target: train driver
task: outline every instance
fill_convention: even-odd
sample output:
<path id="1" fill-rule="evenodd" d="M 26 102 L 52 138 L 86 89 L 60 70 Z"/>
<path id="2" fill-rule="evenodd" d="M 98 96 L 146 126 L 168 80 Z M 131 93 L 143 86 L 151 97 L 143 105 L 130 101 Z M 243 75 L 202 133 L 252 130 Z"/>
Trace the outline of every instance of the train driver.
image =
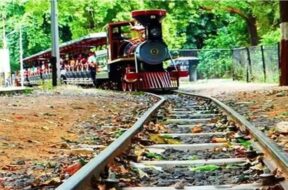
<path id="1" fill-rule="evenodd" d="M 87 61 L 89 70 L 90 71 L 90 75 L 94 86 L 96 87 L 97 83 L 96 82 L 96 74 L 97 64 L 95 54 L 94 52 L 90 51 L 89 56 Z"/>
<path id="2" fill-rule="evenodd" d="M 142 25 L 138 24 L 133 25 L 135 26 L 131 26 L 132 40 L 134 43 L 143 42 L 145 39 L 145 29 Z"/>

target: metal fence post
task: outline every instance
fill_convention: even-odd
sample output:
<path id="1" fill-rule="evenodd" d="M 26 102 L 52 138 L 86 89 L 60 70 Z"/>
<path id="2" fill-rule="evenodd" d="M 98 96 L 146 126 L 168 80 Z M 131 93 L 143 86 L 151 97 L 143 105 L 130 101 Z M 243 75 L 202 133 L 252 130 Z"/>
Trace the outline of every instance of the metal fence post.
<path id="1" fill-rule="evenodd" d="M 263 45 L 260 46 L 261 50 L 262 59 L 263 67 L 264 81 L 265 83 L 266 81 L 266 67 L 264 53 L 264 49 Z"/>
<path id="2" fill-rule="evenodd" d="M 230 49 L 231 53 L 232 63 L 232 79 L 234 82 L 235 78 L 235 63 L 233 57 L 234 59 L 234 51 L 231 47 L 231 51 Z"/>
<path id="3" fill-rule="evenodd" d="M 278 67 L 280 70 L 280 59 L 281 49 L 280 42 L 277 43 L 278 59 Z"/>
<path id="4" fill-rule="evenodd" d="M 280 81 L 279 85 L 282 86 L 288 86 L 288 44 L 288 14 L 287 9 L 288 11 L 288 1 L 284 1 L 284 0 L 283 1 L 279 1 L 280 11 L 280 19 L 281 39 L 281 43 L 280 62 Z"/>
<path id="5" fill-rule="evenodd" d="M 250 81 L 252 77 L 252 70 L 251 61 L 250 52 L 248 47 L 246 47 L 247 55 L 248 64 L 247 67 L 247 74 L 246 81 L 249 82 L 250 82 Z"/>

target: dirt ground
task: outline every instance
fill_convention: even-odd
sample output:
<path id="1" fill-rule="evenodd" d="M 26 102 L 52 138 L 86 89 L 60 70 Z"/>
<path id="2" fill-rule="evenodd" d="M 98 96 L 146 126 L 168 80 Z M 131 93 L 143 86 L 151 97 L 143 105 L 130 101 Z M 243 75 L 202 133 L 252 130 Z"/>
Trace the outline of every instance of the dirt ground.
<path id="1" fill-rule="evenodd" d="M 20 161 L 38 161 L 51 158 L 59 152 L 59 144 L 64 143 L 63 139 L 75 140 L 79 137 L 70 130 L 72 126 L 81 121 L 84 121 L 96 113 L 105 117 L 112 116 L 111 112 L 117 113 L 123 111 L 123 107 L 127 112 L 137 105 L 137 102 L 131 101 L 131 97 L 126 98 L 122 96 L 117 98 L 109 92 L 106 96 L 103 92 L 96 92 L 92 95 L 82 96 L 58 95 L 54 93 L 53 95 L 39 95 L 35 94 L 31 95 L 7 96 L 0 96 L 0 104 L 1 108 L 0 113 L 0 152 L 0 168 L 15 164 Z M 74 92 L 69 92 L 73 94 Z"/>
<path id="2" fill-rule="evenodd" d="M 94 104 L 97 99 L 89 97 L 82 99 L 78 98 L 68 99 L 64 97 L 46 97 L 40 96 L 38 97 L 16 97 L 12 99 L 8 97 L 0 97 L 0 106 L 6 109 L 1 109 L 0 114 L 0 132 L 1 144 L 0 167 L 10 163 L 12 161 L 32 159 L 33 160 L 45 159 L 49 158 L 54 151 L 52 146 L 62 141 L 61 137 L 72 135 L 67 132 L 71 125 L 79 120 L 83 119 L 100 108 Z M 83 107 L 83 109 L 75 109 L 75 107 Z"/>

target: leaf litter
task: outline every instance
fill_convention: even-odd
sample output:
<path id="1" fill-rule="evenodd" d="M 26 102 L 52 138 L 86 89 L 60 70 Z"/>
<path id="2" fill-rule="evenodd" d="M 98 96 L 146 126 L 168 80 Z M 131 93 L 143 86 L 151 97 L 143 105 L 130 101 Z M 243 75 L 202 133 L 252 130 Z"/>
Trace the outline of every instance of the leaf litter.
<path id="1" fill-rule="evenodd" d="M 8 145 L 13 143 L 16 146 L 9 146 L 5 147 L 0 155 L 1 166 L 0 177 L 1 181 L 0 185 L 1 189 L 8 189 L 46 188 L 56 187 L 64 180 L 68 178 L 80 169 L 85 164 L 116 138 L 122 135 L 137 119 L 155 100 L 146 95 L 139 95 L 135 96 L 127 94 L 114 92 L 77 89 L 77 91 L 69 89 L 63 89 L 49 92 L 37 91 L 28 95 L 17 95 L 19 105 L 16 110 L 14 105 L 9 109 L 2 109 L 0 113 L 2 118 L 0 121 L 0 138 L 4 138 Z M 5 97 L 0 97 L 0 105 L 3 107 L 16 99 Z M 123 174 L 125 170 L 121 165 L 120 170 Z M 93 148 L 94 145 L 101 145 L 100 148 Z M 11 133 L 11 131 L 17 131 L 17 133 Z M 13 162 L 20 165 L 12 165 Z M 87 145 L 92 146 L 87 149 Z M 104 126 L 113 126 L 108 128 Z"/>

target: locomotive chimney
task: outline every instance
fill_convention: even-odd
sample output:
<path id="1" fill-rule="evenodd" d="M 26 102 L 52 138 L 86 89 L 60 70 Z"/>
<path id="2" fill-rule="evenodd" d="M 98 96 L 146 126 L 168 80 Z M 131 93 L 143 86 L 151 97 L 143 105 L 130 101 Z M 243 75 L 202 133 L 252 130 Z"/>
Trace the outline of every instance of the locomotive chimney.
<path id="1" fill-rule="evenodd" d="M 138 10 L 132 12 L 132 17 L 136 20 L 142 25 L 146 28 L 146 35 L 148 39 L 153 40 L 162 40 L 162 30 L 161 21 L 166 15 L 166 11 L 164 10 Z"/>

